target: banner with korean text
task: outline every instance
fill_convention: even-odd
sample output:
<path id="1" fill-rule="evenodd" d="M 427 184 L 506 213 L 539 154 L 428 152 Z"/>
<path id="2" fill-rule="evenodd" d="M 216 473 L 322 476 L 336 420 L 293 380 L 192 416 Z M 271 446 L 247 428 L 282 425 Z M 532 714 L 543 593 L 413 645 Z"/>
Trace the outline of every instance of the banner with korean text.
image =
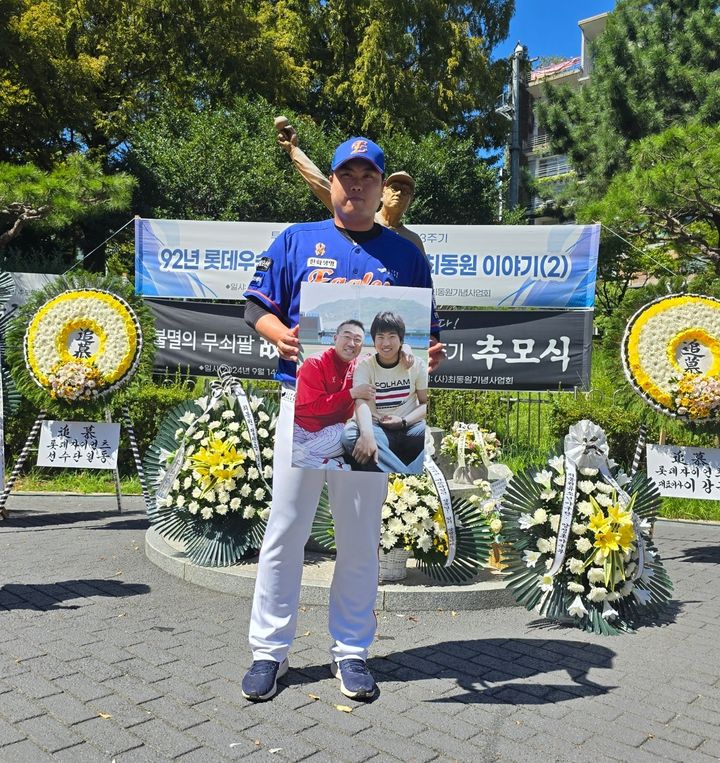
<path id="1" fill-rule="evenodd" d="M 432 271 L 437 304 L 452 306 L 564 308 L 590 309 L 594 304 L 597 261 L 600 232 L 599 225 L 491 226 L 418 225 L 411 227 L 423 240 Z M 265 223 L 167 220 L 137 218 L 135 222 L 136 257 L 136 292 L 142 296 L 167 298 L 238 299 L 246 289 L 254 273 L 256 261 L 288 223 Z M 333 274 L 326 268 L 318 271 L 317 280 L 333 282 Z"/>
<path id="2" fill-rule="evenodd" d="M 430 375 L 430 387 L 445 388 L 503 390 L 571 390 L 576 387 L 587 387 L 589 383 L 592 329 L 592 313 L 588 311 L 465 310 L 440 312 L 443 339 L 448 357 L 437 374 Z M 147 299 L 147 303 L 154 315 L 156 323 L 155 372 L 160 373 L 180 371 L 196 375 L 214 375 L 220 365 L 228 365 L 234 375 L 244 378 L 268 380 L 274 378 L 277 361 L 277 349 L 253 332 L 243 321 L 243 305 Z"/>

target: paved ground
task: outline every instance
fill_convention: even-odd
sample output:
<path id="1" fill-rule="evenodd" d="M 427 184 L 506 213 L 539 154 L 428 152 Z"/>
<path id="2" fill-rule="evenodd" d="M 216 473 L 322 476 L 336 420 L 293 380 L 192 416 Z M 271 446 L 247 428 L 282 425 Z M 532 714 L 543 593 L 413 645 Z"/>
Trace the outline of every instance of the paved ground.
<path id="1" fill-rule="evenodd" d="M 250 601 L 198 588 L 162 573 L 143 556 L 145 520 L 137 499 L 127 499 L 128 511 L 119 517 L 113 510 L 113 498 L 12 497 L 13 518 L 0 524 L 0 756 L 2 763 L 56 761 L 222 761 L 248 758 L 252 761 L 544 761 L 712 761 L 720 756 L 720 525 L 658 522 L 657 540 L 676 585 L 676 600 L 661 623 L 630 636 L 603 638 L 543 624 L 518 607 L 477 612 L 385 613 L 379 619 L 378 640 L 370 663 L 382 691 L 374 703 L 359 706 L 341 696 L 327 668 L 326 610 L 319 607 L 302 611 L 290 671 L 273 703 L 253 705 L 242 700 L 239 681 L 249 658 L 245 643 Z M 349 714 L 336 705 L 353 706 Z"/>

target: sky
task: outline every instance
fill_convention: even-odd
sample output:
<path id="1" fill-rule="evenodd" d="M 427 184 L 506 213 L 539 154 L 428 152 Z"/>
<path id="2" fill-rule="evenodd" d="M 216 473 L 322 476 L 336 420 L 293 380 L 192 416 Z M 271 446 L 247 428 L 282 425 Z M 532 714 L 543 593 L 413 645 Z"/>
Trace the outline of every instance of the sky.
<path id="1" fill-rule="evenodd" d="M 498 45 L 493 52 L 493 58 L 509 57 L 518 41 L 527 47 L 530 58 L 542 56 L 560 56 L 569 58 L 580 55 L 580 32 L 577 21 L 614 9 L 615 4 L 614 0 L 516 0 L 516 8 L 507 39 Z"/>

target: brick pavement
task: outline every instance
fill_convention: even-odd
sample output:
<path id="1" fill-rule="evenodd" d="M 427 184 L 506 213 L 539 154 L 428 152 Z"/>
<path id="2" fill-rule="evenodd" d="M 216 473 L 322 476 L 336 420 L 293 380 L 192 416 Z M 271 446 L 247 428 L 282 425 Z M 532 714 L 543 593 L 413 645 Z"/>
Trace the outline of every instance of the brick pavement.
<path id="1" fill-rule="evenodd" d="M 301 613 L 290 670 L 273 702 L 254 706 L 241 698 L 240 679 L 249 659 L 245 643 L 250 601 L 196 587 L 163 573 L 143 556 L 145 521 L 138 499 L 126 499 L 127 514 L 114 513 L 114 498 L 11 497 L 12 520 L 0 523 L 0 627 L 0 759 L 3 763 L 55 761 L 204 761 L 248 760 L 253 761 L 579 761 L 712 761 L 720 759 L 720 525 L 658 522 L 657 541 L 676 585 L 676 600 L 661 622 L 628 636 L 604 638 L 543 624 L 520 607 L 470 612 L 381 613 L 371 664 L 381 695 L 372 704 L 358 705 L 342 697 L 327 668 L 326 609 L 307 606 Z M 335 709 L 337 704 L 354 706 L 350 714 Z"/>

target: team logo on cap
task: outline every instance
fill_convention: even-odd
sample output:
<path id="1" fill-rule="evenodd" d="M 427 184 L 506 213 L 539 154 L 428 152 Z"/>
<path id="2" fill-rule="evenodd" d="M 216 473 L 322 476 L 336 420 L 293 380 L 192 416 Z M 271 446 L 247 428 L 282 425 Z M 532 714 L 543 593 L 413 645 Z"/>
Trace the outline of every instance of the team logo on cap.
<path id="1" fill-rule="evenodd" d="M 352 143 L 351 149 L 351 153 L 355 154 L 358 153 L 366 153 L 368 149 L 368 142 L 365 140 L 357 140 Z"/>
<path id="2" fill-rule="evenodd" d="M 325 253 L 326 247 L 324 243 L 316 243 L 315 248 L 315 254 L 320 257 Z"/>

